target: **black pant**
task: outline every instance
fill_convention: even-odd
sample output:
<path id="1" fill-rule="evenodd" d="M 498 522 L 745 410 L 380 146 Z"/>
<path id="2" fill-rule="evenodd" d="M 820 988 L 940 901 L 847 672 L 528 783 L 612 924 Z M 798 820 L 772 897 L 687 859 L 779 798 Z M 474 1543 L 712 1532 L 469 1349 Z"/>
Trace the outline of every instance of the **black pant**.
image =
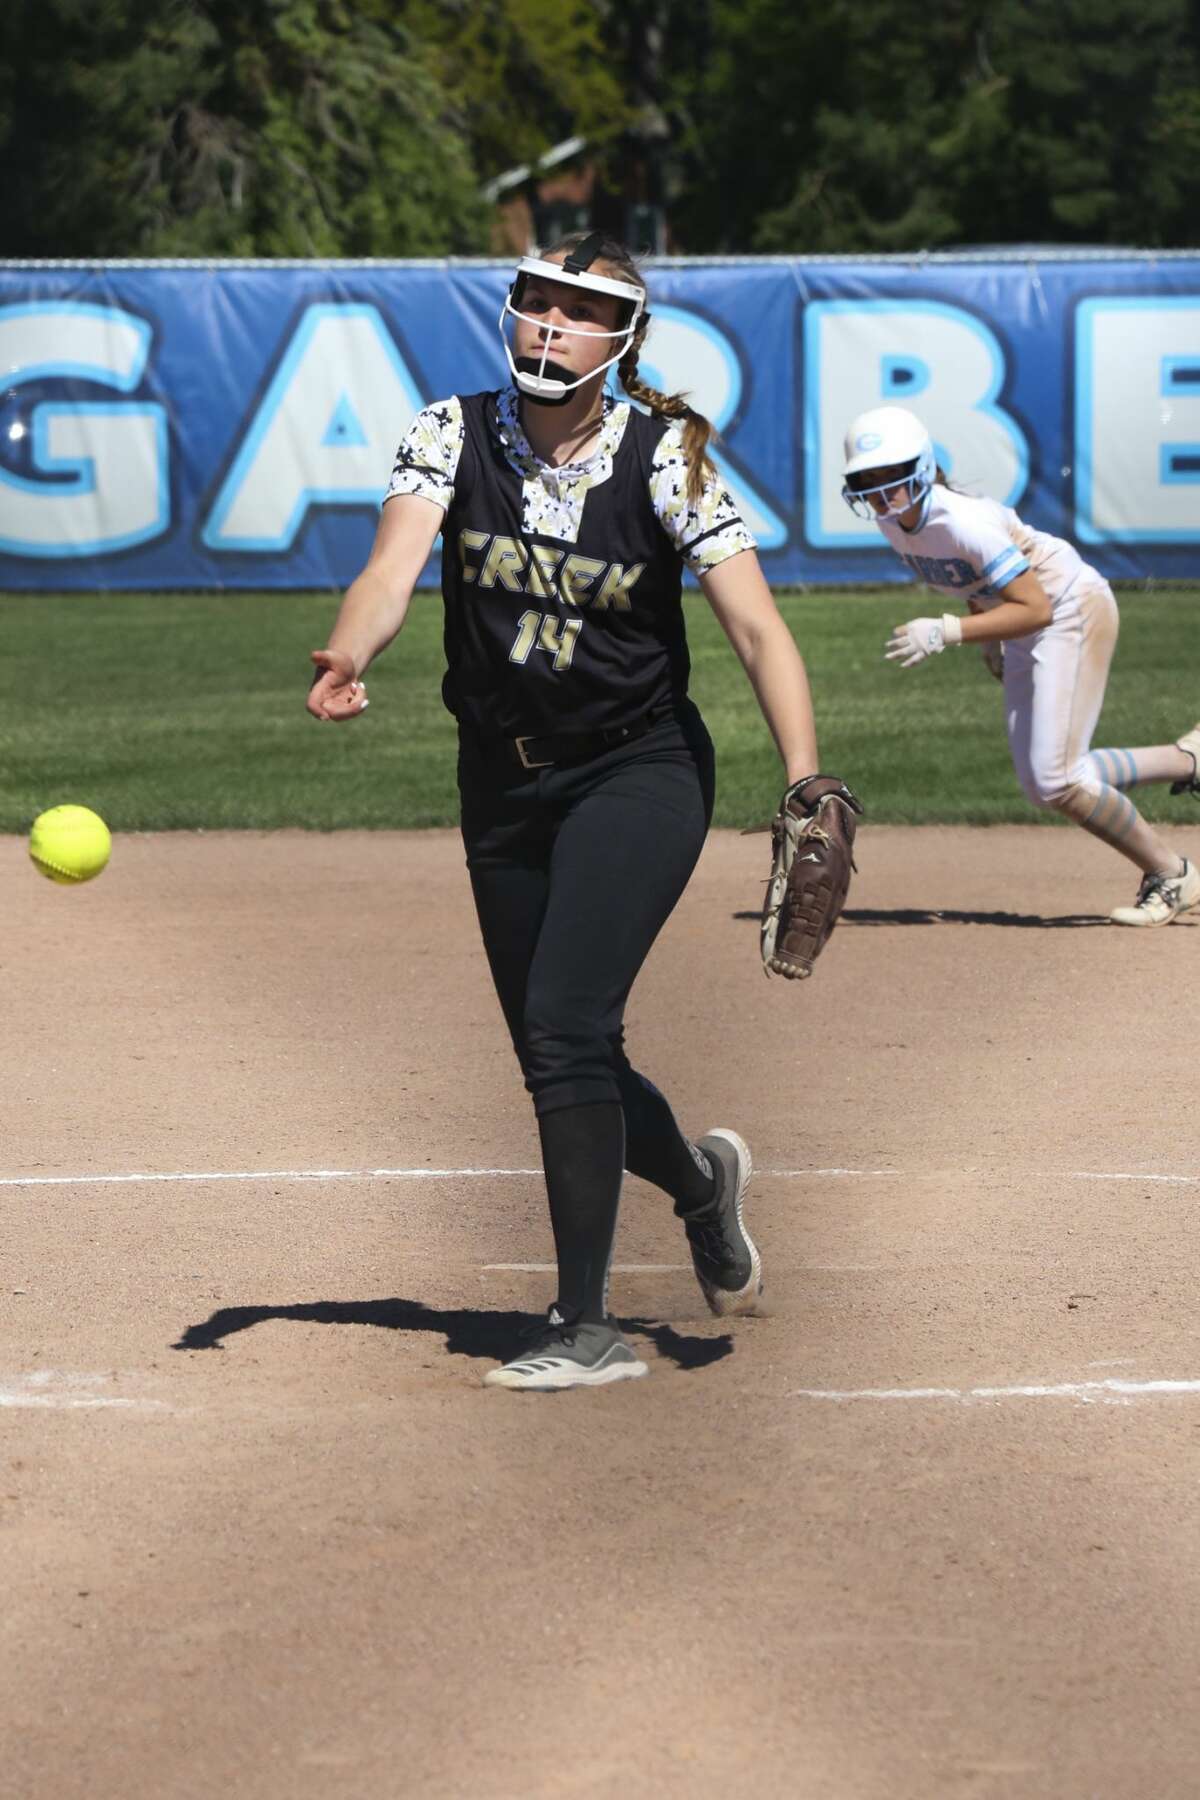
<path id="1" fill-rule="evenodd" d="M 646 1087 L 624 1055 L 622 1019 L 628 994 L 655 938 L 678 901 L 697 862 L 711 818 L 714 792 L 714 759 L 711 741 L 695 706 L 687 702 L 640 738 L 581 763 L 526 772 L 493 746 L 481 746 L 463 730 L 459 763 L 463 839 L 483 940 L 504 1015 L 538 1116 L 580 1104 L 621 1101 L 626 1114 L 628 1168 L 637 1169 L 636 1119 Z"/>

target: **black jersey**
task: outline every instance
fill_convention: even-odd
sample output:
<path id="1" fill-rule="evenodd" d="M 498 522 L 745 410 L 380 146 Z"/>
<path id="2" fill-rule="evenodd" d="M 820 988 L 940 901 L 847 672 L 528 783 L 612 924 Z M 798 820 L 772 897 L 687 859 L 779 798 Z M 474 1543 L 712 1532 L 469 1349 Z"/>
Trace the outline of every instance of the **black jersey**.
<path id="1" fill-rule="evenodd" d="M 701 570 L 753 543 L 724 487 L 712 483 L 702 508 L 688 508 L 678 428 L 627 405 L 608 405 L 597 452 L 587 463 L 554 470 L 533 457 L 521 431 L 511 390 L 458 397 L 422 413 L 402 447 L 389 493 L 424 492 L 445 504 L 442 565 L 447 670 L 442 689 L 447 708 L 483 737 L 537 735 L 618 727 L 685 697 L 690 669 L 680 592 L 684 561 Z"/>

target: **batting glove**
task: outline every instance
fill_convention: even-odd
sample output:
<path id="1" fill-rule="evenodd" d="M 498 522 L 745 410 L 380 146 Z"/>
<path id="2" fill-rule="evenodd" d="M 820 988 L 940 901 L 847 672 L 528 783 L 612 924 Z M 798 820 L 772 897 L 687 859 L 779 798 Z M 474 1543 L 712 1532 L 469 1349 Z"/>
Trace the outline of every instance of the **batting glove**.
<path id="1" fill-rule="evenodd" d="M 901 667 L 913 667 L 932 655 L 941 653 L 947 646 L 962 644 L 962 627 L 960 618 L 953 614 L 945 614 L 939 619 L 926 617 L 913 619 L 894 629 L 885 651 L 886 660 L 900 661 Z"/>

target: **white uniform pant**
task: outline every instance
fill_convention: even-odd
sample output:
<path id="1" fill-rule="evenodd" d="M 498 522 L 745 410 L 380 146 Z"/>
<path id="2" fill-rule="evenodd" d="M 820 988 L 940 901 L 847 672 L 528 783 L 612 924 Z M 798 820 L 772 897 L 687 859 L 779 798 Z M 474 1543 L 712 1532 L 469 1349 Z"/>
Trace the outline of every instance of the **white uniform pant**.
<path id="1" fill-rule="evenodd" d="M 1038 807 L 1052 807 L 1112 842 L 1119 842 L 1139 817 L 1131 801 L 1106 781 L 1088 754 L 1103 702 L 1107 678 L 1118 635 L 1118 613 L 1114 594 L 1104 581 L 1063 602 L 1048 627 L 1031 636 L 1004 643 L 1004 692 L 1008 738 L 1017 776 L 1028 799 Z"/>

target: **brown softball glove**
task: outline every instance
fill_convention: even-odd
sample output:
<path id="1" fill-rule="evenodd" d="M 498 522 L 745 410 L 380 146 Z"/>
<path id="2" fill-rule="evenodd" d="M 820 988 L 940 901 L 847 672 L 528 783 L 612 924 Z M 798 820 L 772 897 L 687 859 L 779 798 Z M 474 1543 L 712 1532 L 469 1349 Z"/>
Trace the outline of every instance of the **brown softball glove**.
<path id="1" fill-rule="evenodd" d="M 849 889 L 857 817 L 865 810 L 855 794 L 838 778 L 816 773 L 789 786 L 772 823 L 772 865 L 762 912 L 761 953 L 765 973 L 777 972 L 790 979 L 806 979 L 841 914 Z"/>

